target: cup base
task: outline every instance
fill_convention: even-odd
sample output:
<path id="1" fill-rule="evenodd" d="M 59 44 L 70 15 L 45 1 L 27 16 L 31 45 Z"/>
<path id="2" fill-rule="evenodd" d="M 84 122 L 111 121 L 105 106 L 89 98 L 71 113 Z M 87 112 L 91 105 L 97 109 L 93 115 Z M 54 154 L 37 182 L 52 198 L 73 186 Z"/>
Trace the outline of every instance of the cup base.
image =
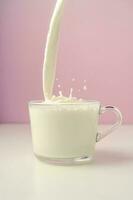
<path id="1" fill-rule="evenodd" d="M 36 158 L 43 162 L 45 162 L 49 164 L 58 165 L 81 165 L 90 163 L 92 160 L 92 156 L 84 156 L 76 158 L 53 158 L 45 157 L 38 155 L 34 153 Z"/>

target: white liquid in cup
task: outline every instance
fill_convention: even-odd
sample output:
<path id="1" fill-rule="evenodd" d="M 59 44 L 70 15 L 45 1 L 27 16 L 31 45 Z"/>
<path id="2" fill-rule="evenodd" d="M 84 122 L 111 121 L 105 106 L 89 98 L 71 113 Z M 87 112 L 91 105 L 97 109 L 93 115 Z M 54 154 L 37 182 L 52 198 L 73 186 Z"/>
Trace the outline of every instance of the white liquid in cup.
<path id="1" fill-rule="evenodd" d="M 33 144 L 34 153 L 39 156 L 47 158 L 71 158 L 87 156 L 88 157 L 92 157 L 93 155 L 96 141 L 97 129 L 99 116 L 100 102 L 91 102 L 58 104 L 51 104 L 39 103 L 35 103 L 30 103 L 29 107 L 30 113 L 31 124 Z"/>

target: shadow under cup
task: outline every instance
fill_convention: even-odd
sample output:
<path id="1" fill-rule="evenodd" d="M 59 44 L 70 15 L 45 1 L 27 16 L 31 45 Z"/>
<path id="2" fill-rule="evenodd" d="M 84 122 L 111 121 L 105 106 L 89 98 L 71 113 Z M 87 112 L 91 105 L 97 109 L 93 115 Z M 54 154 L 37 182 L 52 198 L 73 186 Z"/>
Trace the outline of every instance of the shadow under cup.
<path id="1" fill-rule="evenodd" d="M 74 103 L 46 104 L 41 101 L 34 101 L 29 103 L 29 109 L 31 125 L 32 137 L 34 154 L 42 160 L 47 161 L 52 163 L 69 164 L 92 160 L 91 159 L 94 153 L 95 145 L 96 141 L 98 124 L 100 109 L 100 103 L 96 101 L 84 102 L 78 103 Z"/>

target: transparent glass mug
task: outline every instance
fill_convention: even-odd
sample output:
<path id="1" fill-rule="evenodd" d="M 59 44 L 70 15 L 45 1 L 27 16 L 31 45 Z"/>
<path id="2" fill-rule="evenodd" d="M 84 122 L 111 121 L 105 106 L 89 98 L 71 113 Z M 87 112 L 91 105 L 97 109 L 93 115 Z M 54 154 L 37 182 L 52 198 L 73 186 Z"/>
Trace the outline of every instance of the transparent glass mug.
<path id="1" fill-rule="evenodd" d="M 33 146 L 33 150 L 36 157 L 40 159 L 51 163 L 64 164 L 74 164 L 87 162 L 91 160 L 94 154 L 96 141 L 98 142 L 103 138 L 112 132 L 120 126 L 122 122 L 122 116 L 120 111 L 116 107 L 112 106 L 108 106 L 102 107 L 100 103 L 96 101 L 92 101 L 77 103 L 45 104 L 40 101 L 34 101 L 29 103 L 29 109 L 31 125 L 32 136 Z M 108 111 L 113 112 L 116 116 L 116 122 L 113 126 L 102 133 L 98 132 L 98 128 L 99 116 L 103 113 Z"/>

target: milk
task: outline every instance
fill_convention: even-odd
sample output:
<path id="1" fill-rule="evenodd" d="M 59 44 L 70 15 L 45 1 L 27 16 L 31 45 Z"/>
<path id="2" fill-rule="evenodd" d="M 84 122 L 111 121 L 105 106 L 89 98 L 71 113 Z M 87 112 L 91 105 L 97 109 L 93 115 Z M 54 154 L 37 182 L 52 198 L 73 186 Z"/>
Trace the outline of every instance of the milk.
<path id="1" fill-rule="evenodd" d="M 67 97 L 63 96 L 62 91 L 59 91 L 59 96 L 53 96 L 53 88 L 55 79 L 57 50 L 61 20 L 64 2 L 64 0 L 57 0 L 50 24 L 46 45 L 45 51 L 45 55 L 43 67 L 43 89 L 45 100 L 46 101 L 31 103 L 29 107 L 31 123 L 33 143 L 34 153 L 38 156 L 49 158 L 69 158 L 85 156 L 92 156 L 96 140 L 97 127 L 97 123 L 99 114 L 99 103 L 95 102 L 91 102 L 89 103 L 76 98 L 72 95 L 74 89 L 70 88 L 70 95 Z M 71 81 L 75 81 L 74 77 Z M 58 84 L 58 88 L 60 88 L 60 84 Z M 88 88 L 84 87 L 83 89 L 85 90 Z"/>
<path id="2" fill-rule="evenodd" d="M 63 8 L 64 4 L 64 0 L 57 0 L 57 2 L 51 19 L 46 45 L 45 51 L 45 55 L 43 67 L 43 89 L 45 100 L 46 101 L 31 103 L 29 107 L 33 142 L 33 146 L 34 152 L 37 156 L 48 158 L 72 158 L 85 156 L 86 157 L 91 157 L 93 153 L 96 140 L 97 128 L 97 123 L 99 115 L 99 108 L 100 106 L 98 102 L 91 102 L 89 103 L 80 99 L 74 98 L 72 94 L 73 92 L 73 88 L 70 88 L 70 95 L 67 97 L 63 96 L 62 91 L 59 91 L 59 96 L 53 95 L 53 88 L 55 79 L 56 69 L 56 61 L 58 45 L 59 33 Z M 88 89 L 84 85 L 83 90 Z M 75 81 L 74 77 L 71 81 Z M 60 84 L 58 84 L 58 88 L 60 88 Z"/>
<path id="3" fill-rule="evenodd" d="M 99 115 L 99 110 L 100 104 L 97 102 L 89 102 L 79 103 L 81 102 L 73 103 L 46 104 L 42 103 L 36 102 L 30 105 L 30 116 L 31 122 L 32 134 L 34 153 L 38 156 L 46 158 L 68 158 L 83 157 L 87 156 L 88 157 L 92 157 L 96 141 L 97 127 Z"/>
<path id="4" fill-rule="evenodd" d="M 99 102 L 95 101 L 88 101 L 80 99 L 73 97 L 73 88 L 70 88 L 70 95 L 67 97 L 63 96 L 63 92 L 59 90 L 59 95 L 55 96 L 53 93 L 53 88 L 55 79 L 56 69 L 56 64 L 57 50 L 61 20 L 64 2 L 64 0 L 57 0 L 57 1 L 50 24 L 46 45 L 45 51 L 45 55 L 43 67 L 43 85 L 44 101 L 35 101 L 29 103 L 29 107 L 31 126 L 32 132 L 33 148 L 35 155 L 40 158 L 51 162 L 65 163 L 66 161 L 71 164 L 77 162 L 87 161 L 91 159 L 93 155 L 96 141 L 100 140 L 106 136 L 119 127 L 122 121 L 122 116 L 120 112 L 116 107 L 112 106 L 101 107 Z M 117 118 L 117 122 L 109 129 L 102 134 L 97 131 L 99 115 L 107 111 L 114 112 Z M 87 80 L 84 80 L 84 85 L 82 89 L 85 91 L 88 89 L 85 84 Z M 60 89 L 62 85 L 58 84 L 58 88 Z M 72 82 L 74 82 L 76 78 L 72 78 Z M 77 90 L 80 92 L 80 89 Z"/>
<path id="5" fill-rule="evenodd" d="M 54 83 L 55 79 L 56 67 L 56 61 L 58 45 L 59 35 L 61 19 L 64 4 L 64 0 L 57 0 L 57 2 L 52 16 L 48 33 L 46 44 L 44 61 L 43 68 L 43 91 L 45 99 L 50 99 L 52 96 Z"/>

